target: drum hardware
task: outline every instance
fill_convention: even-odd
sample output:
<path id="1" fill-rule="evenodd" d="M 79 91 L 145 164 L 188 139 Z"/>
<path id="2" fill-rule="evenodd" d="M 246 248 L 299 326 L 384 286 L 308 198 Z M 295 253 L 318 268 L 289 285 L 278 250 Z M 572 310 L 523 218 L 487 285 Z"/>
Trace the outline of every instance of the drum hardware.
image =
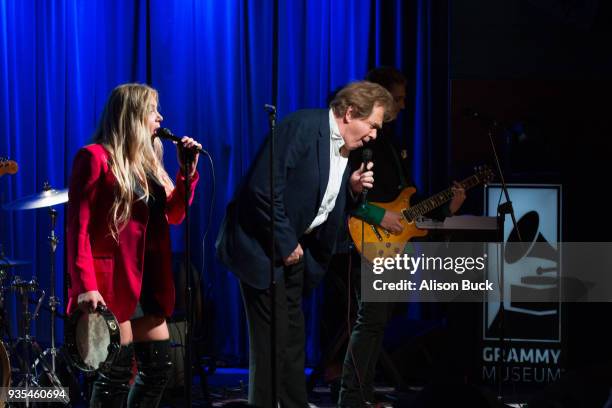
<path id="1" fill-rule="evenodd" d="M 35 277 L 30 280 L 24 280 L 19 276 L 15 276 L 9 287 L 15 293 L 22 306 L 22 325 L 20 329 L 20 337 L 10 345 L 11 355 L 15 358 L 13 362 L 18 369 L 13 372 L 17 374 L 14 385 L 20 387 L 28 389 L 41 387 L 41 380 L 45 381 L 44 387 L 62 387 L 62 384 L 56 374 L 52 364 L 48 363 L 48 356 L 52 356 L 52 349 L 43 351 L 30 332 L 31 323 L 37 319 L 46 294 L 44 290 L 39 287 L 38 281 Z M 30 314 L 30 304 L 36 304 L 34 311 Z M 35 294 L 36 301 L 31 300 L 31 294 Z M 66 398 L 62 402 L 67 404 L 70 400 Z M 30 402 L 26 401 L 26 407 Z"/>
<path id="2" fill-rule="evenodd" d="M 22 280 L 19 276 L 15 276 L 10 287 L 19 297 L 21 301 L 23 309 L 23 320 L 24 324 L 23 329 L 24 337 L 28 338 L 30 334 L 30 323 L 38 317 L 39 311 L 46 294 L 45 291 L 39 288 L 36 277 L 34 277 L 29 281 Z M 36 307 L 33 313 L 29 313 L 29 293 L 38 293 L 38 299 L 36 302 Z"/>
<path id="3" fill-rule="evenodd" d="M 8 279 L 9 270 L 16 267 L 28 265 L 31 263 L 29 261 L 12 259 L 7 257 L 4 252 L 2 244 L 0 244 L 0 308 L 2 308 L 4 298 L 3 294 L 4 290 L 4 281 Z"/>
<path id="4" fill-rule="evenodd" d="M 51 224 L 51 230 L 48 238 L 50 247 L 50 288 L 49 307 L 51 311 L 51 351 L 52 373 L 55 373 L 57 350 L 55 346 L 55 330 L 56 326 L 55 322 L 57 307 L 59 304 L 59 300 L 55 295 L 55 253 L 59 240 L 55 232 L 55 228 L 57 215 L 57 211 L 50 207 L 49 213 Z"/>
<path id="5" fill-rule="evenodd" d="M 59 310 L 57 310 L 56 313 L 56 318 L 63 320 L 67 319 L 67 315 L 63 313 L 59 312 Z M 48 312 L 46 313 L 51 313 L 51 309 L 50 308 L 47 304 L 43 303 L 41 306 L 41 310 L 44 311 Z M 33 300 L 30 299 L 30 305 L 38 304 L 37 303 L 37 301 Z M 59 347 L 58 350 L 60 349 Z"/>
<path id="6" fill-rule="evenodd" d="M 37 379 L 32 373 L 31 367 L 32 357 L 40 348 L 34 340 L 30 332 L 31 322 L 37 319 L 43 301 L 46 294 L 39 286 L 35 276 L 30 280 L 24 280 L 19 276 L 14 276 L 10 286 L 11 290 L 15 292 L 22 306 L 22 320 L 23 324 L 20 331 L 20 336 L 12 347 L 15 352 L 11 354 L 18 358 L 20 363 L 20 380 L 15 385 L 26 389 L 38 387 Z M 30 297 L 31 293 L 36 294 L 38 298 L 34 312 L 30 313 L 29 309 Z M 30 403 L 26 400 L 26 407 Z"/>
<path id="7" fill-rule="evenodd" d="M 68 318 L 68 327 L 65 338 L 65 346 L 74 365 L 84 372 L 93 372 L 100 368 L 111 366 L 120 349 L 120 335 L 119 324 L 112 312 L 105 305 L 99 304 L 93 313 L 85 312 L 78 307 Z"/>
<path id="8" fill-rule="evenodd" d="M 71 371 L 69 366 L 67 367 L 69 376 L 70 374 L 73 380 L 71 384 L 66 384 L 66 380 L 64 377 L 64 382 L 61 381 L 57 372 L 57 367 L 50 368 L 49 360 L 58 359 L 60 352 L 57 356 L 53 356 L 51 349 L 46 349 L 39 354 L 32 364 L 30 369 L 36 379 L 37 386 L 44 387 L 53 387 L 59 390 L 63 386 L 70 389 L 76 387 L 78 390 L 78 381 L 76 381 L 76 377 Z M 61 396 L 61 403 L 66 404 L 70 403 L 71 398 L 70 395 Z M 39 371 L 39 365 L 41 369 Z M 62 395 L 61 393 L 57 395 Z"/>
<path id="9" fill-rule="evenodd" d="M 58 353 L 55 342 L 56 329 L 55 320 L 57 316 L 57 308 L 60 303 L 55 293 L 55 253 L 59 240 L 55 232 L 57 212 L 54 208 L 49 208 L 49 213 L 51 225 L 48 238 L 50 250 L 50 294 L 48 303 L 51 316 L 51 347 L 40 354 L 39 358 L 31 365 L 30 352 L 34 343 L 29 330 L 31 321 L 37 318 L 45 293 L 44 291 L 38 289 L 38 284 L 35 277 L 30 282 L 22 281 L 18 276 L 11 286 L 22 298 L 24 310 L 24 335 L 17 341 L 26 343 L 25 362 L 26 372 L 24 381 L 26 386 L 36 383 L 36 377 L 31 373 L 40 363 L 47 378 L 49 378 L 52 386 L 62 387 L 56 373 L 56 357 Z M 56 190 L 52 189 L 49 183 L 45 181 L 42 192 L 13 201 L 3 206 L 4 210 L 24 210 L 51 207 L 68 201 L 68 189 Z M 28 307 L 29 299 L 26 293 L 37 290 L 42 293 L 39 297 L 34 313 L 30 315 Z M 44 359 L 40 356 L 50 356 L 51 364 L 50 369 Z"/>

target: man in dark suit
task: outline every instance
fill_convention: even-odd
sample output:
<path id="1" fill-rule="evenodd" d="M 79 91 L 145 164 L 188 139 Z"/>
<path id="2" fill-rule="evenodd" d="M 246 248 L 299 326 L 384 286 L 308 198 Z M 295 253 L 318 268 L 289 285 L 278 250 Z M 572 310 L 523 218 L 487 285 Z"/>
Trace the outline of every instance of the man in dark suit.
<path id="1" fill-rule="evenodd" d="M 303 289 L 317 284 L 326 270 L 335 246 L 337 231 L 344 221 L 347 198 L 354 201 L 364 189 L 373 187 L 373 171 L 363 166 L 350 174 L 347 165 L 349 152 L 375 138 L 383 123 L 392 119 L 393 101 L 389 92 L 379 85 L 364 81 L 348 84 L 333 99 L 328 110 L 301 110 L 290 115 L 278 125 L 276 132 L 274 170 L 275 247 L 276 311 L 277 388 L 279 401 L 283 407 L 303 407 L 308 406 L 304 370 L 304 319 L 301 307 Z M 232 202 L 228 206 L 216 245 L 219 259 L 239 278 L 249 326 L 250 352 L 249 403 L 263 407 L 276 407 L 270 381 L 270 295 L 269 291 L 270 231 L 269 149 L 267 140 Z"/>

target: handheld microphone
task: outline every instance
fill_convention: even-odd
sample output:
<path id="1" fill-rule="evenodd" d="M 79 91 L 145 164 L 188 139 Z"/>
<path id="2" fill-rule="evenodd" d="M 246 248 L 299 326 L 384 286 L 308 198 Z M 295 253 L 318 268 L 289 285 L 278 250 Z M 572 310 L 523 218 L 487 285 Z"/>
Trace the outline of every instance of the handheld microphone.
<path id="1" fill-rule="evenodd" d="M 159 128 L 155 130 L 155 135 L 161 139 L 165 139 L 173 141 L 179 143 L 181 142 L 181 138 L 173 134 L 169 129 L 165 128 Z M 192 147 L 191 149 L 199 153 L 207 154 L 207 153 L 204 149 L 196 147 Z"/>
<path id="2" fill-rule="evenodd" d="M 371 149 L 369 148 L 364 148 L 362 152 L 362 161 L 364 165 L 364 171 L 367 171 L 367 164 L 372 161 L 373 153 Z M 368 189 L 364 187 L 362 193 L 362 204 L 365 204 L 368 191 Z"/>

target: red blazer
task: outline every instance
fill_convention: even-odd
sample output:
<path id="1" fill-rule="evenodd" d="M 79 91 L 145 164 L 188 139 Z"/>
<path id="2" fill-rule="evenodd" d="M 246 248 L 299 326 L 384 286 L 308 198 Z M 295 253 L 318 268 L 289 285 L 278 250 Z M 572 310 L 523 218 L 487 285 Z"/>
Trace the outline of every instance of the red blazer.
<path id="1" fill-rule="evenodd" d="M 175 292 L 171 267 L 171 247 L 169 231 L 169 224 L 178 224 L 184 219 L 184 178 L 180 172 L 177 176 L 176 186 L 166 201 L 166 216 L 163 222 L 149 223 L 149 208 L 143 201 L 134 202 L 130 219 L 119 235 L 119 243 L 111 236 L 109 225 L 109 216 L 114 197 L 115 179 L 108 163 L 109 154 L 102 145 L 93 144 L 79 150 L 74 161 L 69 187 L 67 242 L 68 267 L 71 281 L 68 306 L 69 313 L 76 307 L 78 295 L 88 291 L 98 290 L 119 322 L 127 321 L 133 313 L 140 296 L 144 261 L 145 241 L 147 228 L 153 228 L 157 235 L 156 244 L 158 258 L 146 273 L 151 274 L 155 298 L 167 317 L 172 314 L 175 300 Z M 190 186 L 190 204 L 199 177 L 196 171 Z"/>

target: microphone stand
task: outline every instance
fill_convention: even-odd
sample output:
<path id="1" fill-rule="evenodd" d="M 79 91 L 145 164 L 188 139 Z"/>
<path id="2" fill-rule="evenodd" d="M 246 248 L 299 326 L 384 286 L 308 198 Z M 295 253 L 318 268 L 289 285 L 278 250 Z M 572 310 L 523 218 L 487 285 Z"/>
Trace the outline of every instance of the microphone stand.
<path id="1" fill-rule="evenodd" d="M 276 111 L 276 107 L 272 105 L 266 104 L 265 109 L 267 110 L 270 130 L 270 150 L 269 161 L 270 171 L 269 175 L 270 191 L 270 253 L 270 267 L 269 282 L 270 304 L 270 363 L 271 367 L 270 372 L 271 390 L 275 408 L 278 404 L 277 374 L 276 341 L 276 291 L 275 268 L 275 219 L 274 196 L 274 161 L 275 139 Z"/>
<path id="2" fill-rule="evenodd" d="M 189 149 L 183 148 L 182 154 L 184 167 L 184 186 L 185 190 L 184 201 L 184 206 L 185 216 L 184 221 L 185 225 L 184 232 L 185 247 L 184 256 L 184 262 L 186 274 L 185 280 L 186 284 L 185 290 L 186 300 L 185 307 L 186 315 L 184 369 L 184 392 L 185 406 L 189 407 L 193 406 L 192 401 L 192 359 L 193 335 L 192 331 L 193 325 L 193 308 L 192 287 L 190 261 L 190 213 L 189 209 L 191 177 L 190 173 L 190 169 L 193 159 L 193 154 Z"/>
<path id="3" fill-rule="evenodd" d="M 496 377 L 498 384 L 498 393 L 497 397 L 500 402 L 503 402 L 503 371 L 506 353 L 504 317 L 505 309 L 504 265 L 505 261 L 505 255 L 504 234 L 503 227 L 506 214 L 510 214 L 514 228 L 517 232 L 519 242 L 522 242 L 514 211 L 500 163 L 493 138 L 493 131 L 498 125 L 497 121 L 492 120 L 487 132 L 497 170 L 500 177 L 503 192 L 507 201 L 499 205 L 497 210 L 498 224 L 498 228 L 501 232 L 500 265 L 500 303 L 498 324 L 499 328 L 499 344 L 501 351 L 501 359 L 497 362 L 498 374 Z"/>

